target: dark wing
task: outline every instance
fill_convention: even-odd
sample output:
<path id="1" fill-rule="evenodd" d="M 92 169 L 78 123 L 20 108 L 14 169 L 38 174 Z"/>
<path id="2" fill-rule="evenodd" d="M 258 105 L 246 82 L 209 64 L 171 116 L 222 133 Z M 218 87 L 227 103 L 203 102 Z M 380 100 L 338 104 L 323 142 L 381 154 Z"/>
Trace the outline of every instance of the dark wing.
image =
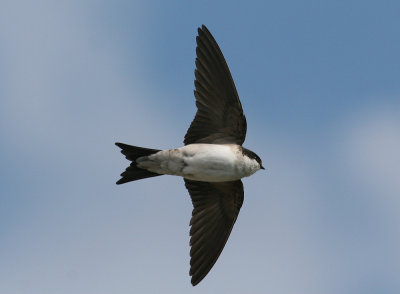
<path id="1" fill-rule="evenodd" d="M 215 183 L 194 181 L 185 179 L 185 185 L 190 194 L 194 208 L 192 213 L 190 235 L 191 236 L 190 243 L 191 247 L 190 254 L 191 258 L 190 263 L 191 266 L 190 271 L 192 285 L 196 285 L 206 276 L 213 266 L 221 253 L 228 239 L 234 224 L 238 216 L 244 197 L 243 185 L 241 180 L 230 182 L 223 182 Z"/>
<path id="2" fill-rule="evenodd" d="M 231 75 L 228 66 L 220 49 L 217 43 L 207 28 L 203 25 L 198 31 L 196 52 L 195 89 L 194 93 L 198 110 L 195 117 L 188 130 L 185 136 L 184 143 L 186 145 L 196 143 L 212 143 L 219 144 L 229 143 L 242 145 L 245 139 L 247 127 L 246 119 Z"/>

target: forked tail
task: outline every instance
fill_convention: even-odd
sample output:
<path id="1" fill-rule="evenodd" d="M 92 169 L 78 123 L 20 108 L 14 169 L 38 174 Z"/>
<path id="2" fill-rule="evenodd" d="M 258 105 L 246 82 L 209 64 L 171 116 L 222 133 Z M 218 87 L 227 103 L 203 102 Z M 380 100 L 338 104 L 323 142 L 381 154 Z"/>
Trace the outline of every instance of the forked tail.
<path id="1" fill-rule="evenodd" d="M 124 154 L 127 159 L 131 161 L 131 163 L 121 175 L 121 179 L 115 183 L 117 184 L 121 184 L 133 181 L 151 177 L 160 176 L 161 174 L 156 173 L 145 170 L 140 168 L 136 166 L 136 159 L 143 156 L 148 156 L 155 153 L 159 152 L 160 150 L 146 148 L 133 146 L 121 143 L 114 143 L 121 148 L 121 153 Z"/>

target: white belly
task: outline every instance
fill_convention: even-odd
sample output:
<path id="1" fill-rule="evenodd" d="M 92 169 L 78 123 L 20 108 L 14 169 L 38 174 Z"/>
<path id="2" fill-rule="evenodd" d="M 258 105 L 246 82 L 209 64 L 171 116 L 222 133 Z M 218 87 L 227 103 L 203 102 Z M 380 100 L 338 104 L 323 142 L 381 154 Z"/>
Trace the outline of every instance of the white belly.
<path id="1" fill-rule="evenodd" d="M 258 170 L 258 164 L 252 160 L 243 156 L 239 146 L 233 145 L 207 144 L 191 144 L 180 148 L 169 150 L 164 150 L 149 156 L 138 158 L 137 163 L 138 167 L 143 168 L 156 173 L 181 176 L 188 179 L 200 181 L 215 182 L 220 182 L 237 180 L 243 177 L 249 176 Z"/>

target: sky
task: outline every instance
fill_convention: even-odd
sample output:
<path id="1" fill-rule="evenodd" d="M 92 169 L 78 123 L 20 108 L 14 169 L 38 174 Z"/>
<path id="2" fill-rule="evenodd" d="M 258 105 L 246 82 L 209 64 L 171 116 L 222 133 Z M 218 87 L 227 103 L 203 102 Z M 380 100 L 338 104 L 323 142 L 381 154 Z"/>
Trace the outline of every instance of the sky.
<path id="1" fill-rule="evenodd" d="M 400 20 L 400 1 L 340 1 L 195 1 L 53 1 L 3 0 L 0 6 L 0 293 L 16 294 L 93 293 L 215 293 L 334 294 L 400 293 Z M 266 169 L 244 180 L 245 200 L 230 238 L 214 268 L 198 286 L 191 287 L 189 274 L 189 222 L 191 214 L 191 201 L 181 178 L 170 176 L 152 178 L 119 186 L 114 184 L 128 164 L 115 145 L 116 141 L 150 148 L 165 149 L 182 146 L 184 135 L 196 111 L 193 94 L 196 28 L 203 24 L 208 27 L 221 47 L 232 73 L 248 122 L 245 146 L 260 155 Z"/>

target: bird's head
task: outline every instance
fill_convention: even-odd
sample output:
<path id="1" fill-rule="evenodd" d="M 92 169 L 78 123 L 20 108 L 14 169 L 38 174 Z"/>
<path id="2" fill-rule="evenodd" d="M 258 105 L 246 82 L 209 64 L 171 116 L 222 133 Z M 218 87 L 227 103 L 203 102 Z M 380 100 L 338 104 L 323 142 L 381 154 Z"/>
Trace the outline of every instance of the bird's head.
<path id="1" fill-rule="evenodd" d="M 244 155 L 251 159 L 255 160 L 258 164 L 259 165 L 259 169 L 264 169 L 265 171 L 265 168 L 263 167 L 261 158 L 255 153 L 254 152 L 243 147 L 242 146 L 242 151 Z"/>

